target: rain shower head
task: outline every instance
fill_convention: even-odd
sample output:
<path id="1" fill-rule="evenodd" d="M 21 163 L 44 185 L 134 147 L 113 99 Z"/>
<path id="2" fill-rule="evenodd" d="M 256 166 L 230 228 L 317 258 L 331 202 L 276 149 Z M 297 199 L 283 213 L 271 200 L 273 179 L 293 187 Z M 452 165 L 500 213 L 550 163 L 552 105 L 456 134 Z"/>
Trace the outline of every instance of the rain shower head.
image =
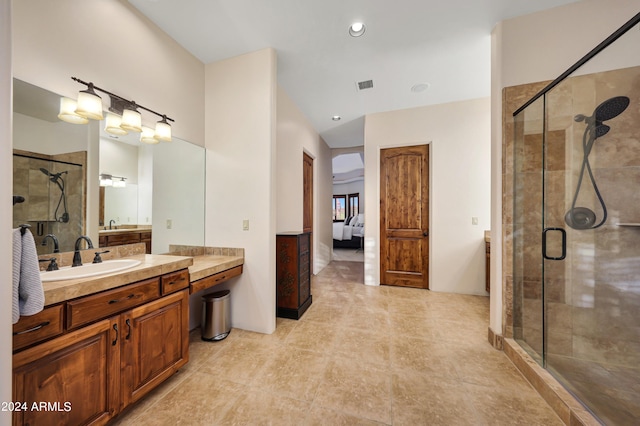
<path id="1" fill-rule="evenodd" d="M 596 123 L 601 123 L 616 117 L 626 110 L 626 108 L 629 106 L 630 100 L 627 96 L 618 96 L 609 99 L 603 102 L 595 109 L 594 114 L 595 119 Z"/>
<path id="2" fill-rule="evenodd" d="M 578 114 L 574 117 L 574 121 L 579 122 L 585 121 L 589 125 L 595 124 L 596 128 L 596 138 L 603 136 L 611 129 L 606 125 L 606 129 L 600 127 L 602 126 L 602 122 L 612 119 L 616 117 L 626 110 L 630 103 L 630 99 L 625 96 L 616 96 L 605 101 L 596 107 L 592 116 L 588 117 L 582 114 Z"/>

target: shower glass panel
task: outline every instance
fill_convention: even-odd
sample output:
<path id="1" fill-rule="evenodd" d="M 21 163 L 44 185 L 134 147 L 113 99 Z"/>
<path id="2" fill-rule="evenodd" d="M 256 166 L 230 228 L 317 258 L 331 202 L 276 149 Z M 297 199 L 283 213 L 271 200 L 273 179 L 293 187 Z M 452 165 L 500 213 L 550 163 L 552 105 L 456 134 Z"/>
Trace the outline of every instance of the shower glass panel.
<path id="1" fill-rule="evenodd" d="M 20 224 L 28 224 L 35 240 L 38 254 L 47 254 L 53 252 L 54 246 L 51 239 L 44 240 L 45 235 L 54 234 L 58 241 L 60 251 L 73 251 L 75 239 L 80 235 L 84 235 L 85 199 L 85 180 L 84 167 L 79 164 L 42 158 L 35 155 L 31 156 L 24 153 L 13 155 L 13 193 L 24 197 L 25 201 L 13 207 L 13 227 L 17 228 Z"/>
<path id="2" fill-rule="evenodd" d="M 514 293 L 514 337 L 527 352 L 539 363 L 543 365 L 543 273 L 541 253 L 542 249 L 540 236 L 542 232 L 543 161 L 544 111 L 544 99 L 540 98 L 515 117 L 514 160 L 514 232 L 513 237 L 514 257 L 513 261 Z"/>
<path id="3" fill-rule="evenodd" d="M 514 160 L 514 337 L 528 352 L 605 424 L 637 424 L 640 417 L 640 192 L 640 57 L 637 51 L 640 34 L 637 30 L 628 32 L 556 84 L 514 117 L 515 135 Z"/>

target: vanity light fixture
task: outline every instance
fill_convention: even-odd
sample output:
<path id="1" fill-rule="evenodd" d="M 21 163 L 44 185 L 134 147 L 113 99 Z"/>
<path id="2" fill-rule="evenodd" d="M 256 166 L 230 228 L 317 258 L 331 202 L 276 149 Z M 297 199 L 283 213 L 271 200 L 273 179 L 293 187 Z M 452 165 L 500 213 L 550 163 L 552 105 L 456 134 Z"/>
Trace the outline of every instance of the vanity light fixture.
<path id="1" fill-rule="evenodd" d="M 85 117 L 81 116 L 76 113 L 77 103 L 75 100 L 61 96 L 60 101 L 60 107 L 58 117 L 60 120 L 73 124 L 87 124 L 89 120 Z"/>
<path id="2" fill-rule="evenodd" d="M 113 135 L 119 136 L 123 136 L 128 134 L 128 130 L 121 127 L 122 117 L 113 113 L 107 113 L 105 124 L 105 131 Z"/>
<path id="3" fill-rule="evenodd" d="M 332 116 L 332 120 L 335 121 L 339 121 L 341 120 L 341 116 L 337 115 L 333 115 L 335 116 Z"/>
<path id="4" fill-rule="evenodd" d="M 162 119 L 156 123 L 155 132 L 155 137 L 160 140 L 168 142 L 172 141 L 171 140 L 171 126 L 167 122 L 167 117 L 163 115 Z"/>
<path id="5" fill-rule="evenodd" d="M 93 83 L 88 83 L 86 90 L 78 92 L 77 107 L 75 112 L 79 115 L 88 119 L 101 120 L 103 119 L 102 98 L 95 93 Z"/>
<path id="6" fill-rule="evenodd" d="M 122 117 L 122 121 L 120 127 L 126 130 L 131 131 L 138 132 L 142 132 L 142 118 L 141 113 L 137 111 L 135 103 L 128 106 L 123 110 Z"/>
<path id="7" fill-rule="evenodd" d="M 354 22 L 349 28 L 349 35 L 353 37 L 358 37 L 362 36 L 365 32 L 366 28 L 364 24 L 360 22 Z"/>
<path id="8" fill-rule="evenodd" d="M 156 143 L 160 140 L 171 142 L 171 126 L 168 122 L 175 122 L 165 114 L 161 114 L 157 112 L 98 87 L 91 82 L 86 82 L 75 77 L 71 77 L 74 81 L 87 86 L 86 90 L 80 91 L 76 105 L 73 105 L 73 100 L 66 98 L 61 99 L 61 104 L 59 118 L 64 121 L 76 124 L 86 124 L 89 119 L 102 120 L 103 116 L 102 98 L 95 91 L 109 95 L 111 103 L 109 110 L 112 114 L 107 115 L 105 129 L 108 133 L 116 135 L 125 135 L 129 131 L 142 132 L 142 116 L 138 108 L 151 113 L 161 118 L 156 124 L 154 133 L 150 139 L 146 135 L 147 143 Z M 152 138 L 156 142 L 151 142 Z"/>
<path id="9" fill-rule="evenodd" d="M 153 129 L 150 128 L 143 125 L 142 130 L 140 137 L 140 142 L 148 144 L 155 144 L 159 143 L 159 141 L 156 134 Z"/>
<path id="10" fill-rule="evenodd" d="M 108 186 L 119 187 L 119 188 L 126 187 L 125 177 L 114 176 L 106 173 L 103 173 L 99 175 L 100 182 L 100 186 L 104 187 Z"/>
<path id="11" fill-rule="evenodd" d="M 126 184 L 125 179 L 127 178 L 122 177 L 114 180 L 113 181 L 112 186 L 115 188 L 122 188 L 126 187 Z"/>
<path id="12" fill-rule="evenodd" d="M 100 186 L 104 187 L 113 185 L 113 182 L 112 175 L 108 174 L 100 174 L 99 176 L 99 180 Z"/>

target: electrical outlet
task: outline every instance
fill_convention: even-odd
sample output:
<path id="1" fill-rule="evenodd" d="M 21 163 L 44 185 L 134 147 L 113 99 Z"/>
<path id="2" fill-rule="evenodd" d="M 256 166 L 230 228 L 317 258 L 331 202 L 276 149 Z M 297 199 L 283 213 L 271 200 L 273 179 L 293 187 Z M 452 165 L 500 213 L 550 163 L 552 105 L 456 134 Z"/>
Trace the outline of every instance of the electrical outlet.
<path id="1" fill-rule="evenodd" d="M 171 219 L 167 219 L 166 224 L 166 228 L 168 229 L 172 229 L 172 221 Z"/>
<path id="2" fill-rule="evenodd" d="M 244 231 L 248 231 L 249 229 L 249 221 L 248 219 L 244 219 L 243 222 L 243 229 Z"/>
<path id="3" fill-rule="evenodd" d="M 472 217 L 472 225 L 478 225 L 478 217 Z"/>

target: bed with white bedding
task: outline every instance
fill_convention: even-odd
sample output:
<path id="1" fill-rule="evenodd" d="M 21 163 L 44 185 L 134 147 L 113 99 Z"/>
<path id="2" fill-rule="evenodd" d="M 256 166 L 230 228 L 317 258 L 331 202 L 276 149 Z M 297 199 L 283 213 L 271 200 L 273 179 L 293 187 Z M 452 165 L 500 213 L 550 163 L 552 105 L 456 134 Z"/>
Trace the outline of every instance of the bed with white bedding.
<path id="1" fill-rule="evenodd" d="M 360 239 L 364 234 L 364 214 L 360 214 L 351 218 L 347 218 L 347 220 L 333 223 L 333 246 L 336 248 L 358 248 L 362 245 Z"/>

